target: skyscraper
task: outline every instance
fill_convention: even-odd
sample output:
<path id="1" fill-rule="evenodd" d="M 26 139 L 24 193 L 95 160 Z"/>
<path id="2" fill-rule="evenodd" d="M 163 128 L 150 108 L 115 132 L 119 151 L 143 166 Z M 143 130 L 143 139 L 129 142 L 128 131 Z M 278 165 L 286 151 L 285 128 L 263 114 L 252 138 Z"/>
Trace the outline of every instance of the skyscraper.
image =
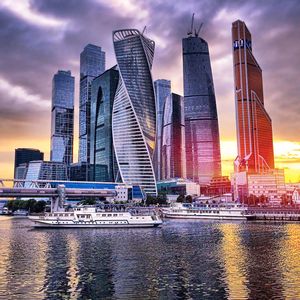
<path id="1" fill-rule="evenodd" d="M 208 184 L 212 177 L 221 175 L 221 161 L 218 120 L 215 96 L 208 45 L 204 39 L 198 36 L 198 31 L 195 34 L 189 33 L 187 37 L 182 40 L 183 52 L 183 67 L 184 89 L 185 123 L 186 147 L 186 160 L 187 178 L 191 179 L 202 184 Z"/>
<path id="2" fill-rule="evenodd" d="M 164 104 L 166 99 L 171 93 L 171 80 L 159 79 L 155 81 L 154 80 L 154 85 L 156 101 L 156 119 L 157 117 L 156 124 L 156 144 L 154 158 L 154 166 L 156 178 L 157 181 L 161 180 L 161 151 L 162 143 L 161 145 L 162 136 L 163 118 L 163 114 Z"/>
<path id="3" fill-rule="evenodd" d="M 14 172 L 14 178 L 18 178 L 17 173 L 16 175 L 16 170 L 21 164 L 28 163 L 31 161 L 38 160 L 43 160 L 44 158 L 44 153 L 37 149 L 25 148 L 18 148 L 16 149 L 15 150 Z"/>
<path id="4" fill-rule="evenodd" d="M 119 73 L 116 68 L 112 68 L 107 70 L 92 81 L 91 90 L 91 125 L 90 148 L 90 154 L 91 176 L 90 180 L 105 182 L 113 182 L 117 180 L 118 171 L 118 167 L 114 151 L 112 133 L 112 112 L 114 99 L 118 84 L 119 78 Z"/>
<path id="5" fill-rule="evenodd" d="M 162 180 L 174 178 L 186 178 L 185 142 L 184 113 L 183 97 L 173 93 L 167 97 L 164 105 L 163 122 L 162 138 L 161 161 L 161 178 Z"/>
<path id="6" fill-rule="evenodd" d="M 74 77 L 72 76 L 70 71 L 63 71 L 59 70 L 53 77 L 52 86 L 52 107 L 51 130 L 51 146 L 50 161 L 63 162 L 69 165 L 73 160 L 73 142 L 74 120 Z"/>
<path id="7" fill-rule="evenodd" d="M 89 162 L 90 148 L 90 119 L 91 87 L 91 83 L 94 78 L 98 76 L 105 71 L 105 54 L 99 46 L 88 44 L 80 54 L 80 88 L 79 121 L 79 153 L 78 158 L 79 162 Z"/>
<path id="8" fill-rule="evenodd" d="M 120 78 L 114 101 L 112 122 L 113 140 L 120 173 L 123 182 L 127 184 L 136 184 L 141 186 L 145 193 L 157 195 L 156 183 L 152 160 L 155 147 L 156 114 L 154 90 L 151 72 L 154 52 L 154 41 L 147 38 L 137 30 L 133 29 L 127 29 L 125 30 L 118 30 L 113 32 L 113 38 L 114 48 L 120 74 Z"/>
<path id="9" fill-rule="evenodd" d="M 232 25 L 233 57 L 234 78 L 235 88 L 236 124 L 237 131 L 238 151 L 238 156 L 235 163 L 239 171 L 244 170 L 251 172 L 260 172 L 274 168 L 273 140 L 272 133 L 272 122 L 264 106 L 264 102 L 262 76 L 262 71 L 252 52 L 252 43 L 251 34 L 243 21 L 237 20 Z"/>

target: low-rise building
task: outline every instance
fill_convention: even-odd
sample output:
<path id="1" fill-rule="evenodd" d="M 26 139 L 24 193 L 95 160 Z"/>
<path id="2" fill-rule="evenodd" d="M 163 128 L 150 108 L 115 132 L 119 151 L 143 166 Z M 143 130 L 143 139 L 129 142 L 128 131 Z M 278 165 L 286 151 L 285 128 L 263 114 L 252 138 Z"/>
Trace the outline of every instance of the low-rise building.
<path id="1" fill-rule="evenodd" d="M 157 182 L 157 186 L 158 192 L 164 192 L 168 194 L 169 195 L 184 195 L 199 196 L 200 194 L 200 186 L 199 184 L 185 179 L 179 178 L 173 178 L 175 179 L 170 179 Z"/>

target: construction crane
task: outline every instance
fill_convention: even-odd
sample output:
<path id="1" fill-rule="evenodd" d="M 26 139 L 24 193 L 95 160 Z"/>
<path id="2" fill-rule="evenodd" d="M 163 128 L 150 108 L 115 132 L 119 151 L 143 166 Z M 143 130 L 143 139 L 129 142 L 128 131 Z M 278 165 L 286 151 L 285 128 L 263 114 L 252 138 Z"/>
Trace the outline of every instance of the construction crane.
<path id="1" fill-rule="evenodd" d="M 193 13 L 192 17 L 192 21 L 190 31 L 189 30 L 187 34 L 190 38 L 193 34 L 194 26 L 194 17 L 195 13 Z"/>
<path id="2" fill-rule="evenodd" d="M 194 32 L 194 36 L 197 37 L 198 37 L 201 29 L 203 25 L 203 23 L 200 24 L 198 30 L 196 29 L 194 29 L 194 19 L 195 13 L 193 13 L 192 18 L 191 27 L 187 34 L 189 36 L 187 37 L 192 37 Z"/>

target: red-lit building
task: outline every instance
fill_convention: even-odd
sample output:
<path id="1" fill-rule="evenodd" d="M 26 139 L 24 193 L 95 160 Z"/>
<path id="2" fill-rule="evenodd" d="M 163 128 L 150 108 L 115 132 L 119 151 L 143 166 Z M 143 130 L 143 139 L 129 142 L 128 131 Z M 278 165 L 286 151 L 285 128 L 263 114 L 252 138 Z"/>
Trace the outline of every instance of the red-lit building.
<path id="1" fill-rule="evenodd" d="M 266 170 L 274 168 L 273 136 L 272 133 L 272 122 L 264 106 L 262 71 L 252 52 L 252 43 L 251 34 L 243 21 L 237 20 L 232 25 L 233 57 L 235 91 L 236 119 L 238 150 L 238 156 L 235 161 L 236 171 L 247 171 L 251 173 L 260 173 Z"/>

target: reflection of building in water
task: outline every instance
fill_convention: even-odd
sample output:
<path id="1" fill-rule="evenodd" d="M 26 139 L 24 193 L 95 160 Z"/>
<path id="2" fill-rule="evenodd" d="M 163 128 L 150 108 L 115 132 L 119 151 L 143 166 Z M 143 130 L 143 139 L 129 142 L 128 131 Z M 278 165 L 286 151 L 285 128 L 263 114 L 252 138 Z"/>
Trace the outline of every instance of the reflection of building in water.
<path id="1" fill-rule="evenodd" d="M 0 237 L 4 236 L 4 240 L 0 239 L 1 262 L 0 263 L 0 299 L 1 297 L 1 291 L 5 291 L 6 295 L 6 299 L 15 299 L 21 295 L 26 295 L 25 299 L 37 299 L 44 298 L 42 284 L 45 277 L 45 235 L 38 235 L 34 237 L 35 241 L 33 244 L 31 233 L 28 234 L 28 227 L 23 225 L 25 221 L 13 219 L 5 221 L 5 228 L 2 227 L 3 223 L 1 223 L 1 229 L 5 229 L 5 236 L 0 232 Z M 1 276 L 2 270 L 4 270 L 5 278 Z M 2 283 L 6 286 L 3 290 L 1 287 Z"/>
<path id="2" fill-rule="evenodd" d="M 282 261 L 281 254 L 281 247 L 284 237 L 284 227 L 269 225 L 258 226 L 259 224 L 249 224 L 245 226 L 245 231 L 243 240 L 247 254 L 247 286 L 249 290 L 249 294 L 248 295 L 249 299 L 284 299 L 282 283 L 282 274 L 280 266 Z M 288 255 L 288 251 L 284 251 L 284 255 Z"/>
<path id="3" fill-rule="evenodd" d="M 248 289 L 246 285 L 247 280 L 245 272 L 246 272 L 246 263 L 245 252 L 241 239 L 239 230 L 240 228 L 240 224 L 226 224 L 221 223 L 218 228 L 221 232 L 223 236 L 222 240 L 220 258 L 224 260 L 224 267 L 225 275 L 224 279 L 227 286 L 227 299 L 248 299 Z"/>
<path id="4" fill-rule="evenodd" d="M 282 276 L 283 290 L 284 299 L 300 299 L 300 258 L 299 260 L 300 246 L 299 240 L 300 234 L 300 229 L 299 224 L 289 224 L 285 226 L 286 230 L 286 238 L 282 240 L 280 253 L 281 255 L 281 260 L 284 262 L 283 267 L 284 268 Z"/>

